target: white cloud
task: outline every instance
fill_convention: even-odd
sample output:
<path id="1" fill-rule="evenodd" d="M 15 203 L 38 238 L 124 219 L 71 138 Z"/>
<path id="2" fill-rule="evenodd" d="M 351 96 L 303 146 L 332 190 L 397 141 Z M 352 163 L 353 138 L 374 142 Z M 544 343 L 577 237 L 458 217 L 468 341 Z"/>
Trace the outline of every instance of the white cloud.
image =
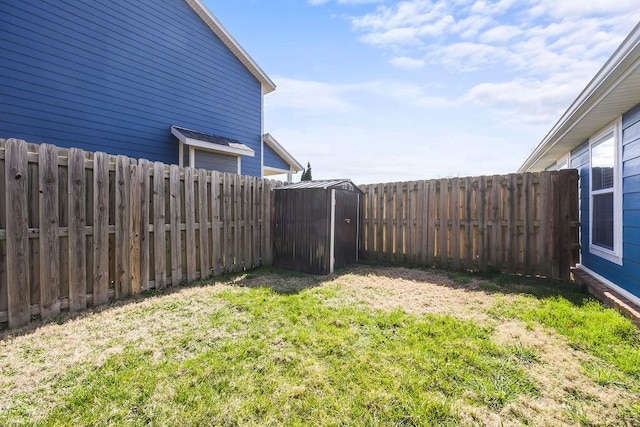
<path id="1" fill-rule="evenodd" d="M 478 0 L 471 6 L 470 11 L 475 14 L 488 14 L 492 15 L 505 13 L 509 9 L 516 3 L 516 0 L 500 0 L 495 2 L 483 0 Z"/>
<path id="2" fill-rule="evenodd" d="M 336 2 L 339 4 L 371 4 L 380 3 L 384 1 L 385 0 L 337 0 Z M 320 5 L 325 4 L 330 2 L 330 0 L 308 0 L 309 5 Z"/>
<path id="3" fill-rule="evenodd" d="M 410 57 L 406 57 L 397 57 L 393 58 L 388 62 L 393 66 L 401 69 L 412 70 L 423 68 L 426 62 L 422 59 L 418 59 Z"/>
<path id="4" fill-rule="evenodd" d="M 531 10 L 534 15 L 547 15 L 558 18 L 564 18 L 568 17 L 575 18 L 587 17 L 597 15 L 621 15 L 629 13 L 637 15 L 639 7 L 638 0 L 591 0 L 587 1 L 581 0 L 539 0 Z"/>
<path id="5" fill-rule="evenodd" d="M 410 80 L 373 78 L 359 83 L 279 82 L 279 91 L 290 83 L 293 88 L 274 105 L 282 110 L 286 104 L 292 112 L 299 104 L 304 112 L 316 107 L 319 120 L 275 130 L 279 138 L 289 139 L 301 149 L 301 161 L 311 160 L 315 177 L 351 176 L 362 183 L 394 180 L 505 172 L 513 171 L 598 70 L 640 18 L 640 0 L 471 0 L 388 0 L 365 8 L 366 12 L 349 18 L 353 32 L 362 42 L 381 50 L 386 61 L 394 68 L 416 72 L 400 74 Z M 274 110 L 270 95 L 266 98 L 270 111 Z M 497 151 L 499 156 L 485 155 Z M 307 87 L 310 93 L 300 94 Z M 310 0 L 319 3 L 330 0 Z M 436 88 L 434 81 L 443 85 Z"/>
<path id="6" fill-rule="evenodd" d="M 481 83 L 475 86 L 463 97 L 462 101 L 471 102 L 484 107 L 490 107 L 499 111 L 502 117 L 508 117 L 525 123 L 534 125 L 550 123 L 558 119 L 567 106 L 567 99 L 571 99 L 584 85 L 584 79 L 576 78 L 570 74 L 561 74 L 543 81 L 533 79 L 519 78 L 509 81 L 494 83 Z"/>
<path id="7" fill-rule="evenodd" d="M 523 30 L 516 26 L 510 25 L 500 25 L 491 28 L 484 32 L 479 36 L 479 40 L 484 43 L 489 43 L 503 44 L 508 42 L 515 37 L 522 35 Z"/>
<path id="8" fill-rule="evenodd" d="M 279 108 L 290 109 L 309 112 L 328 111 L 339 113 L 347 113 L 352 111 L 357 108 L 343 97 L 344 88 L 324 82 L 286 78 L 276 78 L 277 89 L 274 93 L 269 95 L 266 100 L 272 108 Z"/>
<path id="9" fill-rule="evenodd" d="M 439 108 L 452 105 L 457 101 L 428 94 L 421 85 L 392 80 L 374 80 L 356 83 L 334 83 L 278 77 L 274 79 L 278 86 L 277 90 L 265 98 L 266 105 L 272 110 L 288 110 L 298 114 L 323 114 L 328 113 L 345 115 L 360 113 L 373 103 L 385 103 L 396 102 L 402 105 L 410 105 L 422 108 Z"/>

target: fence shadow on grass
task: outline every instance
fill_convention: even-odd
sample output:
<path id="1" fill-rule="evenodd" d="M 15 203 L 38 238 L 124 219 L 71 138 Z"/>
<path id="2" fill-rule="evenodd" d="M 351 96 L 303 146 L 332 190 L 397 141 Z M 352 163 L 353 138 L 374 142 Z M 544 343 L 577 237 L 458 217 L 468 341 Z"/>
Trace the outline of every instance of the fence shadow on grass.
<path id="1" fill-rule="evenodd" d="M 250 288 L 268 288 L 281 295 L 296 294 L 308 289 L 316 288 L 328 282 L 335 281 L 339 282 L 341 277 L 349 275 L 368 276 L 383 276 L 388 278 L 427 283 L 473 292 L 529 295 L 540 298 L 564 297 L 579 307 L 586 299 L 592 297 L 585 286 L 579 286 L 570 282 L 497 273 L 483 274 L 447 271 L 407 265 L 401 266 L 380 263 L 370 264 L 362 263 L 341 269 L 330 275 L 320 276 L 267 267 L 262 267 L 238 273 L 229 273 L 207 279 L 165 288 L 161 290 L 153 290 L 78 312 L 63 312 L 58 316 L 42 320 L 35 316 L 29 324 L 21 328 L 0 330 L 0 341 L 14 337 L 32 334 L 41 328 L 51 324 L 61 324 L 133 304 L 139 303 L 156 297 L 176 294 L 188 288 L 213 286 L 218 284 Z"/>
<path id="2" fill-rule="evenodd" d="M 232 285 L 250 288 L 269 288 L 275 293 L 287 295 L 300 293 L 305 290 L 321 286 L 322 284 L 335 278 L 340 272 L 333 275 L 320 276 L 275 268 L 264 267 L 244 273 L 238 276 L 228 283 Z"/>
<path id="3" fill-rule="evenodd" d="M 578 306 L 584 305 L 585 299 L 596 299 L 589 292 L 587 286 L 578 284 L 568 281 L 503 273 L 498 272 L 482 273 L 444 270 L 440 270 L 421 266 L 405 265 L 401 266 L 382 263 L 363 263 L 351 269 L 350 274 L 374 274 L 396 279 L 430 283 L 471 292 L 481 292 L 491 294 L 527 295 L 541 299 L 560 297 L 565 298 Z"/>
<path id="4" fill-rule="evenodd" d="M 0 341 L 34 333 L 39 329 L 55 323 L 59 325 L 133 304 L 137 304 L 153 298 L 175 294 L 179 293 L 186 289 L 191 288 L 212 286 L 217 284 L 253 288 L 268 288 L 279 294 L 295 294 L 311 288 L 318 287 L 323 283 L 334 278 L 336 276 L 318 276 L 267 267 L 260 267 L 255 269 L 237 273 L 227 273 L 212 278 L 181 284 L 177 286 L 171 286 L 158 290 L 154 289 L 120 299 L 111 301 L 107 304 L 87 308 L 86 310 L 74 312 L 63 311 L 57 316 L 45 319 L 41 319 L 39 315 L 32 316 L 31 322 L 23 327 L 12 329 L 0 329 Z"/>

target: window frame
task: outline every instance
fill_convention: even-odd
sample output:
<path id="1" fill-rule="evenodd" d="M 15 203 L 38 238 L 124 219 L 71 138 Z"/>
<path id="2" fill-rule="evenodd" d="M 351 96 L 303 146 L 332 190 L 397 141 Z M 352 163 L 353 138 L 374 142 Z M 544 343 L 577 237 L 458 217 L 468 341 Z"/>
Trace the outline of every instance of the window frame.
<path id="1" fill-rule="evenodd" d="M 589 141 L 589 253 L 595 255 L 618 265 L 623 265 L 622 222 L 623 217 L 622 206 L 622 117 L 620 116 L 615 120 L 604 128 L 592 136 Z M 612 250 L 593 243 L 594 229 L 594 196 L 605 194 L 613 193 L 613 248 Z M 613 134 L 614 156 L 613 186 L 610 188 L 593 191 L 593 148 L 603 141 L 609 134 Z"/>

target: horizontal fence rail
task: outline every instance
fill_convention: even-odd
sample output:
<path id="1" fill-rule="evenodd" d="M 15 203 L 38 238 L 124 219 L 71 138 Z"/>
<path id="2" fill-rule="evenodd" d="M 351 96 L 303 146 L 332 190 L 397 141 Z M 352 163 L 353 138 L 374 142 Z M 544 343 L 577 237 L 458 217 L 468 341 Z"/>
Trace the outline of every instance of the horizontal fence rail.
<path id="1" fill-rule="evenodd" d="M 63 149 L 50 145 L 32 145 L 20 140 L 0 140 L 0 267 L 0 323 L 13 327 L 27 324 L 33 316 L 50 317 L 65 309 L 76 311 L 151 289 L 157 289 L 226 272 L 239 271 L 272 262 L 272 189 L 278 183 L 253 177 L 176 166 L 102 153 L 91 153 L 78 149 Z"/>
<path id="2" fill-rule="evenodd" d="M 363 235 L 364 259 L 371 260 L 413 264 L 460 270 L 497 271 L 535 275 L 559 279 L 569 279 L 570 267 L 577 263 L 579 246 L 578 235 L 578 174 L 576 170 L 445 179 L 365 185 L 359 186 L 365 192 Z"/>

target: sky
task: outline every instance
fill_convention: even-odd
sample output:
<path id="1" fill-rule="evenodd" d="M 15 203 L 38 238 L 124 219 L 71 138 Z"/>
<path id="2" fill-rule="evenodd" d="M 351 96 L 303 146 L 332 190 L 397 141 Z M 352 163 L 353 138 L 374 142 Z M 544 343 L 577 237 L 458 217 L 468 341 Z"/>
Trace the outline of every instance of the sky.
<path id="1" fill-rule="evenodd" d="M 640 21 L 640 0 L 245 0 L 204 0 L 211 11 L 275 83 L 278 89 L 265 96 L 264 129 L 271 134 L 303 165 L 311 164 L 313 179 L 348 178 L 359 184 L 510 173 L 515 172 L 636 24 Z"/>

